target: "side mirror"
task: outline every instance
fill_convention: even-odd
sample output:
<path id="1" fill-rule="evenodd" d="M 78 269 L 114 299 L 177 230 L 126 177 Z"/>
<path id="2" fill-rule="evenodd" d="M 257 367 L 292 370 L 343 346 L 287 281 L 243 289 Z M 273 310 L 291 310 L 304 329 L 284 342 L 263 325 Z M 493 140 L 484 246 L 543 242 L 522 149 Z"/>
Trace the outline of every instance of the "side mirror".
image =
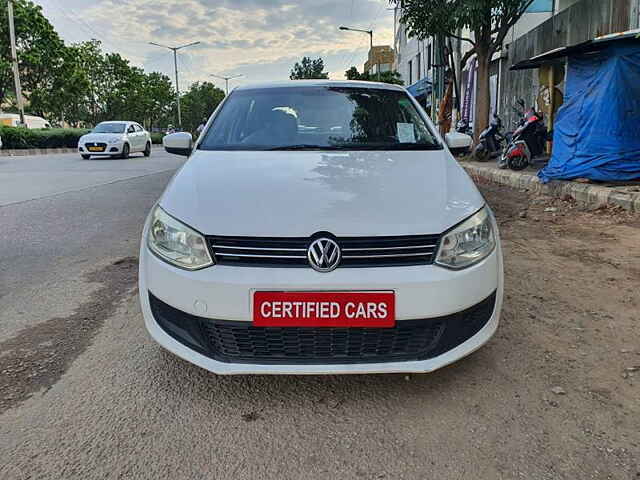
<path id="1" fill-rule="evenodd" d="M 445 141 L 450 150 L 458 151 L 468 149 L 472 146 L 473 141 L 472 136 L 457 132 L 451 132 L 446 134 L 445 135 Z"/>
<path id="2" fill-rule="evenodd" d="M 192 135 L 187 132 L 180 132 L 163 136 L 163 146 L 168 153 L 190 157 L 193 147 L 193 142 Z"/>

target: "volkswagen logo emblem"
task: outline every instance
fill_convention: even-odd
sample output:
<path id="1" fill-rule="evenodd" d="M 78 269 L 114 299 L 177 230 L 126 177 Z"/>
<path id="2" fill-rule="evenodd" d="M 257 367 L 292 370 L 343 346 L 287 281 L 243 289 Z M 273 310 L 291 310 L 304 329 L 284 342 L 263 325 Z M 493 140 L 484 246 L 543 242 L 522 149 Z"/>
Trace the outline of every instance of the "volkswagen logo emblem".
<path id="1" fill-rule="evenodd" d="M 311 243 L 307 252 L 308 261 L 312 268 L 319 272 L 329 272 L 334 270 L 339 265 L 341 258 L 341 253 L 340 248 L 334 240 L 327 238 L 319 238 Z"/>

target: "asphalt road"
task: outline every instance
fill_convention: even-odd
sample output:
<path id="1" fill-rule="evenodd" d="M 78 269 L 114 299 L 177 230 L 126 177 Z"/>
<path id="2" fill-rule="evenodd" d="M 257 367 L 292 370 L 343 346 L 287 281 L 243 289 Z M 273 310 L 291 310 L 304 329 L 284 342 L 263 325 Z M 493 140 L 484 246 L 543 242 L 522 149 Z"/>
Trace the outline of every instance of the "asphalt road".
<path id="1" fill-rule="evenodd" d="M 23 328 L 34 325 L 51 316 L 62 315 L 72 311 L 91 288 L 82 277 L 101 263 L 128 256 L 137 256 L 139 234 L 144 219 L 173 173 L 183 162 L 182 158 L 155 149 L 150 159 L 138 154 L 127 160 L 82 160 L 78 154 L 24 157 L 0 157 L 0 297 L 3 301 L 0 310 L 0 338 L 10 337 Z"/>
<path id="2" fill-rule="evenodd" d="M 481 187 L 496 210 L 502 228 L 507 264 L 506 302 L 501 330 L 488 345 L 459 363 L 429 375 L 403 375 L 304 377 L 216 377 L 165 352 L 146 335 L 136 297 L 136 261 L 140 231 L 146 214 L 182 160 L 156 151 L 151 159 L 85 161 L 66 155 L 0 161 L 0 479 L 328 479 L 640 479 L 640 412 L 637 377 L 630 368 L 640 363 L 638 325 L 640 253 L 638 219 L 597 217 L 557 205 L 553 214 L 544 212 L 547 204 L 502 188 Z M 607 230 L 606 239 L 593 232 Z"/>

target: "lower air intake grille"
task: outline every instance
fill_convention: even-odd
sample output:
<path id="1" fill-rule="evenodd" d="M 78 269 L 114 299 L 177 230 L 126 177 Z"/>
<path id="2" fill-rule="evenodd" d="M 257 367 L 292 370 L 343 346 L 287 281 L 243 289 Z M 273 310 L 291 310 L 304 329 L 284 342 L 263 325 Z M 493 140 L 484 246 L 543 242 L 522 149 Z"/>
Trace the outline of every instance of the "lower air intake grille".
<path id="1" fill-rule="evenodd" d="M 283 364 L 322 364 L 377 363 L 399 361 L 423 360 L 437 356 L 459 345 L 473 336 L 488 322 L 494 312 L 495 294 L 467 310 L 454 314 L 430 319 L 398 321 L 394 328 L 377 328 L 289 327 L 285 328 L 265 327 L 254 327 L 251 322 L 230 321 L 200 318 L 175 309 L 149 293 L 151 309 L 157 322 L 163 330 L 178 341 L 215 360 L 230 363 Z"/>

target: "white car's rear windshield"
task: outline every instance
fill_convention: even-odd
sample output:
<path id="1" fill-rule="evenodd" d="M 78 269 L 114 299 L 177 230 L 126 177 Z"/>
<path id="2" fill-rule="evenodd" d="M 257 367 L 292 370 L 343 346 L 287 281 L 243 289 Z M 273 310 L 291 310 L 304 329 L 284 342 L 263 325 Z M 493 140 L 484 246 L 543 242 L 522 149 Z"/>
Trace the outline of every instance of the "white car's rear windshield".
<path id="1" fill-rule="evenodd" d="M 93 129 L 92 133 L 125 133 L 125 124 L 121 123 L 100 123 Z"/>
<path id="2" fill-rule="evenodd" d="M 295 87 L 235 90 L 226 101 L 198 148 L 205 150 L 385 150 L 432 150 L 442 147 L 405 92 L 386 89 L 320 86 L 316 87 Z"/>

